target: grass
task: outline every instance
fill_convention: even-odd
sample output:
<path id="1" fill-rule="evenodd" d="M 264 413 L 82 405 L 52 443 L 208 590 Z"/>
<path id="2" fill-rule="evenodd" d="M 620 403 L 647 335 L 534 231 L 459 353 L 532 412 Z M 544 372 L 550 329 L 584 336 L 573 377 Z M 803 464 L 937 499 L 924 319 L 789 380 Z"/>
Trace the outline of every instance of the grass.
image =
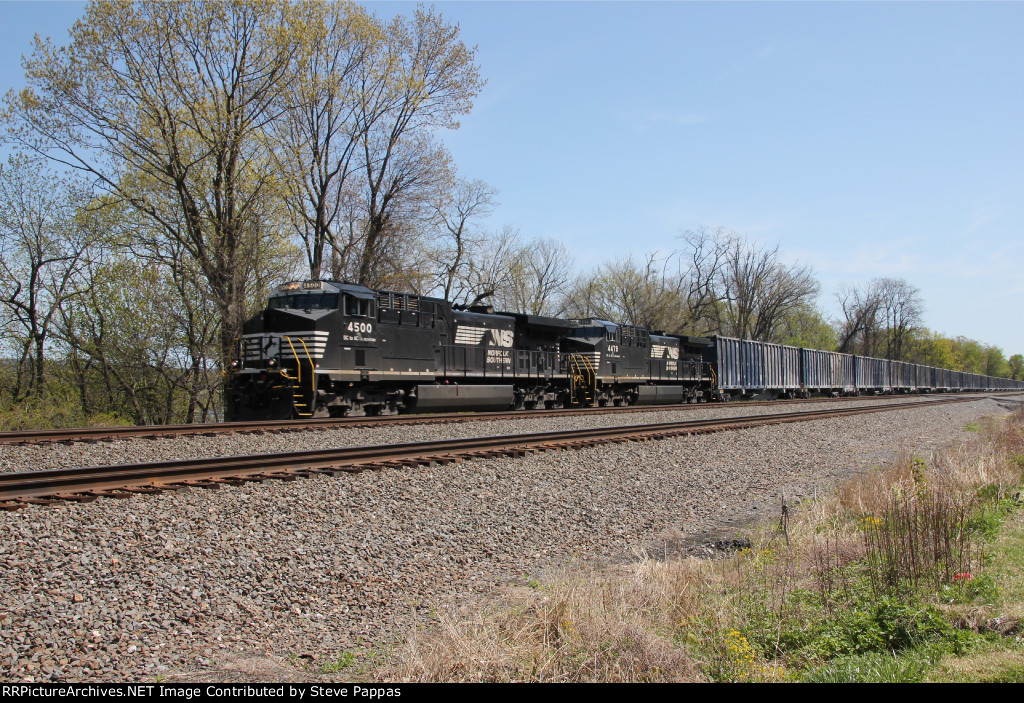
<path id="1" fill-rule="evenodd" d="M 354 653 L 346 651 L 341 653 L 339 656 L 321 665 L 320 668 L 321 672 L 327 674 L 335 673 L 349 669 L 356 665 L 357 659 Z"/>
<path id="2" fill-rule="evenodd" d="M 372 679 L 413 681 L 566 681 L 903 682 L 926 681 L 1022 681 L 1024 675 L 1024 514 L 1021 487 L 1024 480 L 1024 414 L 1003 422 L 982 422 L 964 444 L 928 458 L 910 457 L 842 485 L 831 498 L 804 504 L 790 514 L 784 541 L 773 524 L 750 534 L 750 546 L 718 561 L 646 559 L 632 565 L 591 573 L 569 572 L 543 582 L 530 578 L 490 610 L 468 618 L 438 616 L 435 626 L 418 631 L 386 660 L 365 670 Z"/>

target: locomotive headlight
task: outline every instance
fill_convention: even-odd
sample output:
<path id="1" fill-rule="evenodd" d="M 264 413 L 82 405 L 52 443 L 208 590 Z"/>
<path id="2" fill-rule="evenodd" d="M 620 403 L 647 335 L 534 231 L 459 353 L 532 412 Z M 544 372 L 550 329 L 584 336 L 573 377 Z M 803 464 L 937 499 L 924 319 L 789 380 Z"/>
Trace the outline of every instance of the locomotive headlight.
<path id="1" fill-rule="evenodd" d="M 267 364 L 269 368 L 274 369 L 277 365 L 277 360 L 275 359 L 270 359 Z"/>

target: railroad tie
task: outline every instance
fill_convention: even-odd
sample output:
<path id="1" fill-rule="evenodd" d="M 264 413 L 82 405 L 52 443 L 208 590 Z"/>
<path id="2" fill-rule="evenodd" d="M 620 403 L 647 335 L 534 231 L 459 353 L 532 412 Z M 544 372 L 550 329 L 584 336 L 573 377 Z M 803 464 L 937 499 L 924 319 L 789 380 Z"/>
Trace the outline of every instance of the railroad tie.
<path id="1" fill-rule="evenodd" d="M 217 489 L 221 486 L 208 480 L 185 479 L 180 481 L 176 481 L 177 484 L 186 487 L 191 487 L 207 489 Z"/>
<path id="2" fill-rule="evenodd" d="M 52 496 L 63 501 L 76 502 L 93 502 L 100 496 L 80 493 L 59 493 Z"/>
<path id="3" fill-rule="evenodd" d="M 294 473 L 290 472 L 276 471 L 271 471 L 263 474 L 266 478 L 280 480 L 292 481 L 297 480 L 298 476 Z"/>
<path id="4" fill-rule="evenodd" d="M 118 499 L 125 499 L 130 498 L 132 494 L 127 492 L 122 488 L 107 490 L 103 489 L 91 490 L 86 492 L 88 495 Z"/>

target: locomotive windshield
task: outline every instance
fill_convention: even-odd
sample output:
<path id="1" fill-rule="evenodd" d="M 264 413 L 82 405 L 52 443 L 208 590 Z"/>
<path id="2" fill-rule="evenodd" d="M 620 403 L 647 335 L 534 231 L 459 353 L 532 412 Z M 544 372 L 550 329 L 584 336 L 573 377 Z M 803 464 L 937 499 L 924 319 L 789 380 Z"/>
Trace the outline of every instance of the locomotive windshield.
<path id="1" fill-rule="evenodd" d="M 321 310 L 338 308 L 338 294 L 300 294 L 275 296 L 269 299 L 269 308 L 274 309 Z"/>

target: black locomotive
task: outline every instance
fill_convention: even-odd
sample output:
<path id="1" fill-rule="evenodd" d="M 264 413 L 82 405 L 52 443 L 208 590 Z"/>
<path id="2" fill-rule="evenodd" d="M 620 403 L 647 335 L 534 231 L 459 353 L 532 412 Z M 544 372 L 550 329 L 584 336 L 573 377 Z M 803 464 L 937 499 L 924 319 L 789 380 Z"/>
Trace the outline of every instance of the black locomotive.
<path id="1" fill-rule="evenodd" d="M 332 281 L 286 282 L 270 298 L 267 308 L 246 323 L 230 371 L 226 396 L 228 420 L 240 420 L 381 415 L 405 412 L 524 409 L 616 405 L 666 404 L 747 397 L 788 397 L 971 390 L 1024 390 L 1024 383 L 915 364 L 745 340 L 656 334 L 645 329 L 596 319 L 568 320 L 523 314 L 497 313 L 490 307 L 460 308 L 437 298 L 385 291 Z"/>
<path id="2" fill-rule="evenodd" d="M 709 339 L 658 335 L 641 328 L 598 320 L 567 320 L 523 314 L 495 313 L 491 307 L 460 308 L 437 298 L 371 289 L 327 280 L 284 283 L 270 298 L 267 308 L 245 324 L 232 365 L 227 392 L 228 420 L 371 415 L 448 410 L 483 410 L 549 408 L 595 405 L 667 404 L 711 398 L 711 368 L 701 357 Z"/>

